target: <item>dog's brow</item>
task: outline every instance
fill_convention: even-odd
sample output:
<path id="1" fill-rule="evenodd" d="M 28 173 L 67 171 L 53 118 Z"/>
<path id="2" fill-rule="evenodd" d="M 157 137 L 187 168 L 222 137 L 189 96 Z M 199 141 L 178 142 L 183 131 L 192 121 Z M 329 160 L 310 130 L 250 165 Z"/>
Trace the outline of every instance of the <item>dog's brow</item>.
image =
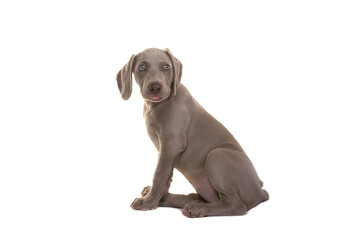
<path id="1" fill-rule="evenodd" d="M 147 63 L 151 62 L 149 59 L 145 58 L 143 59 L 138 60 L 138 63 L 149 62 Z"/>

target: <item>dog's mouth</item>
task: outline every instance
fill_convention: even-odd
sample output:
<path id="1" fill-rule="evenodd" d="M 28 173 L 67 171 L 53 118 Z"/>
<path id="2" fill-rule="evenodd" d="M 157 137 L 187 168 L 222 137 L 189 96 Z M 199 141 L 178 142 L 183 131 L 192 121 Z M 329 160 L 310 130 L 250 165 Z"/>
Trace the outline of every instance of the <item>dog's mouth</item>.
<path id="1" fill-rule="evenodd" d="M 144 99 L 145 100 L 151 102 L 160 102 L 169 97 L 171 92 L 170 92 L 168 88 L 164 87 L 163 88 L 161 91 L 157 92 L 152 92 L 147 90 L 143 91 L 142 90 L 142 95 Z"/>
<path id="2" fill-rule="evenodd" d="M 162 99 L 160 98 L 162 97 L 156 96 L 150 96 L 150 99 L 154 100 L 155 101 Z"/>
<path id="3" fill-rule="evenodd" d="M 151 102 L 159 102 L 165 99 L 164 96 L 163 96 L 160 94 L 148 94 L 148 96 L 144 98 Z"/>

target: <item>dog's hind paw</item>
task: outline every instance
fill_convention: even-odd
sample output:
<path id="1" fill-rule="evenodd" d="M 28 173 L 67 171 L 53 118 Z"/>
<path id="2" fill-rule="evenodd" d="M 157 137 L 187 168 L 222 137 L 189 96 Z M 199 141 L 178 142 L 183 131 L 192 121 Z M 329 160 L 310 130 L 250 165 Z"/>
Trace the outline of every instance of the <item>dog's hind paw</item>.
<path id="1" fill-rule="evenodd" d="M 141 192 L 142 197 L 146 196 L 150 191 L 151 190 L 151 186 L 148 186 L 144 187 L 144 188 Z"/>
<path id="2" fill-rule="evenodd" d="M 193 203 L 189 203 L 185 205 L 182 211 L 182 214 L 187 217 L 192 218 L 196 218 L 205 217 L 205 209 L 201 206 L 203 206 L 203 204 Z"/>

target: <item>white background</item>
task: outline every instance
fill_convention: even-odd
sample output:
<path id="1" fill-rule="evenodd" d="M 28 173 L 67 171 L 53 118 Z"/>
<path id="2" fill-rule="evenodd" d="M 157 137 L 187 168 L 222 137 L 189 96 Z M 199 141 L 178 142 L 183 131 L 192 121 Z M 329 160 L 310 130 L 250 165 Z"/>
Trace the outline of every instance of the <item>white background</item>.
<path id="1" fill-rule="evenodd" d="M 359 199 L 360 87 L 360 9 L 357 1 L 152 1 L 0 1 L 0 239 L 140 239 L 146 237 L 161 239 L 327 239 L 359 239 Z M 130 99 L 126 102 L 121 99 L 115 80 L 116 73 L 129 60 L 131 55 L 150 47 L 169 48 L 184 65 L 182 81 L 201 104 L 233 133 L 252 160 L 270 195 L 270 200 L 240 217 L 218 217 L 199 219 L 188 219 L 183 217 L 180 210 L 163 208 L 147 212 L 132 211 L 129 206 L 145 185 L 150 185 L 158 154 L 147 135 L 142 117 L 142 101 L 137 85 Z M 176 171 L 170 192 L 189 193 L 193 191 L 188 182 Z"/>

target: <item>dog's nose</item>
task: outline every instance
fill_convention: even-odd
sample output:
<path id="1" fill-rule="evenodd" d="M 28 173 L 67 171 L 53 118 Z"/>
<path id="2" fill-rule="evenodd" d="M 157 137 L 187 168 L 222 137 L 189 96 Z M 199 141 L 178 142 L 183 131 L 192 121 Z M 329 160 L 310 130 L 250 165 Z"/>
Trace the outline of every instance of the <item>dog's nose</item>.
<path id="1" fill-rule="evenodd" d="M 151 93 L 156 93 L 154 94 L 159 93 L 160 93 L 162 88 L 162 85 L 160 83 L 156 82 L 157 83 L 152 83 L 149 85 L 149 89 Z"/>

